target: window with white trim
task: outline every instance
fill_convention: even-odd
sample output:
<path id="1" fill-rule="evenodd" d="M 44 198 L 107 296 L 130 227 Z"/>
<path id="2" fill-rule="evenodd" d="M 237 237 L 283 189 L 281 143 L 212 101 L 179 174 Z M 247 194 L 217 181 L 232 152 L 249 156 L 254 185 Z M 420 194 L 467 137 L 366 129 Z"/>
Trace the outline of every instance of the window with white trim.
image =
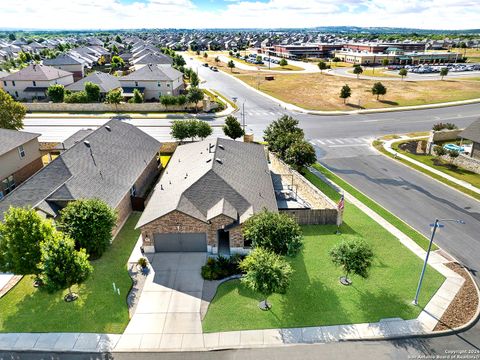
<path id="1" fill-rule="evenodd" d="M 18 148 L 18 150 L 20 158 L 24 158 L 26 154 L 25 155 L 25 150 L 23 146 L 24 145 L 20 145 Z"/>
<path id="2" fill-rule="evenodd" d="M 16 185 L 12 174 L 10 176 L 2 180 L 2 181 L 0 184 L 0 188 L 4 189 L 3 190 L 2 194 L 6 195 L 15 189 Z"/>

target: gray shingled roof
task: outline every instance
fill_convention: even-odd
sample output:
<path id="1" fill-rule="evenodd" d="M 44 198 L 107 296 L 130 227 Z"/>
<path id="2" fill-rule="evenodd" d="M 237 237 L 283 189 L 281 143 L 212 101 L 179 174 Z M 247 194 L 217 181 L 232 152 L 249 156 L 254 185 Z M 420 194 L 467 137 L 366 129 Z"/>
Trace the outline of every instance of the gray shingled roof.
<path id="1" fill-rule="evenodd" d="M 67 90 L 76 91 L 84 91 L 85 83 L 90 82 L 99 85 L 101 93 L 106 93 L 111 90 L 116 89 L 121 87 L 118 77 L 111 75 L 107 73 L 99 72 L 97 71 L 82 79 L 66 87 Z"/>
<path id="2" fill-rule="evenodd" d="M 134 126 L 117 120 L 111 120 L 106 124 L 90 134 L 81 141 L 63 153 L 48 165 L 34 175 L 0 201 L 0 221 L 9 206 L 31 206 L 49 213 L 54 216 L 65 200 L 84 198 L 100 198 L 112 207 L 116 207 L 130 189 L 149 163 L 156 155 L 160 147 L 159 142 Z M 89 141 L 88 147 L 83 141 Z"/>
<path id="3" fill-rule="evenodd" d="M 172 64 L 173 62 L 172 58 L 166 55 L 159 53 L 147 53 L 142 55 L 131 60 L 131 63 L 135 65 L 140 64 L 138 65 L 145 64 Z"/>
<path id="4" fill-rule="evenodd" d="M 120 78 L 120 81 L 124 80 L 137 81 L 156 81 L 175 80 L 184 75 L 183 74 L 169 65 L 148 64 L 140 69 Z"/>
<path id="5" fill-rule="evenodd" d="M 475 121 L 462 131 L 458 136 L 475 142 L 480 143 L 480 119 Z"/>
<path id="6" fill-rule="evenodd" d="M 83 64 L 86 62 L 85 61 L 71 54 L 64 54 L 56 57 L 57 58 L 43 60 L 43 64 L 49 66 L 70 65 L 78 65 Z"/>
<path id="7" fill-rule="evenodd" d="M 2 77 L 2 81 L 23 81 L 38 81 L 47 80 L 45 81 L 53 80 L 67 76 L 72 74 L 72 73 L 52 67 L 44 65 L 37 64 L 33 64 L 17 72 L 11 74 L 3 78 Z"/>
<path id="8" fill-rule="evenodd" d="M 92 129 L 80 129 L 68 138 L 66 139 L 62 142 L 56 145 L 53 149 L 56 150 L 67 150 L 74 146 L 77 143 L 81 141 L 93 131 Z"/>
<path id="9" fill-rule="evenodd" d="M 40 136 L 40 134 L 33 133 L 21 131 L 14 130 L 0 129 L 0 156 L 1 156 L 15 148 L 28 142 Z"/>
<path id="10" fill-rule="evenodd" d="M 277 211 L 277 204 L 264 147 L 258 144 L 253 144 L 218 138 L 214 140 L 205 140 L 200 142 L 179 146 L 172 157 L 148 204 L 137 225 L 138 228 L 175 210 L 179 211 L 205 222 L 221 214 L 228 216 L 242 223 L 253 214 L 265 208 L 271 211 Z"/>

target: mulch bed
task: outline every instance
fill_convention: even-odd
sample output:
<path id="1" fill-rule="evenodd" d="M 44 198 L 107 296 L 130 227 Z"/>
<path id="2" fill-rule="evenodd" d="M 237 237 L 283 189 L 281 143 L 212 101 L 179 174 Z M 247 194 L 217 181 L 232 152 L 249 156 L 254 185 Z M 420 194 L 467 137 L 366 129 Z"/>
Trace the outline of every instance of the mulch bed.
<path id="1" fill-rule="evenodd" d="M 476 313 L 479 302 L 477 291 L 475 286 L 471 278 L 463 266 L 455 262 L 452 262 L 445 265 L 455 272 L 465 278 L 466 281 L 451 303 L 434 329 L 434 331 L 449 330 L 465 324 L 472 319 Z"/>

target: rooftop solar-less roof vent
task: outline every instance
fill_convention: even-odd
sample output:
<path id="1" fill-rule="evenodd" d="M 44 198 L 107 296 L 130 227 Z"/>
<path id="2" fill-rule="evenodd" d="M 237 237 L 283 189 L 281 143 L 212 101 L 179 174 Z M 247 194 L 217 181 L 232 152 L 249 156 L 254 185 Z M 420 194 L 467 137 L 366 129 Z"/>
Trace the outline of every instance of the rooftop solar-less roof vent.
<path id="1" fill-rule="evenodd" d="M 207 158 L 206 163 L 208 163 L 212 161 L 211 157 L 210 159 L 208 159 Z"/>
<path id="2" fill-rule="evenodd" d="M 217 163 L 222 164 L 223 164 L 223 161 L 219 158 L 217 158 L 215 159 Z"/>
<path id="3" fill-rule="evenodd" d="M 220 144 L 221 145 L 218 145 L 219 148 L 223 150 L 226 148 L 224 146 Z"/>
<path id="4" fill-rule="evenodd" d="M 85 140 L 84 143 L 87 147 L 90 147 L 90 142 L 87 140 Z"/>
<path id="5" fill-rule="evenodd" d="M 107 125 L 106 127 L 105 125 L 105 127 L 107 131 L 111 131 L 111 127 Z"/>

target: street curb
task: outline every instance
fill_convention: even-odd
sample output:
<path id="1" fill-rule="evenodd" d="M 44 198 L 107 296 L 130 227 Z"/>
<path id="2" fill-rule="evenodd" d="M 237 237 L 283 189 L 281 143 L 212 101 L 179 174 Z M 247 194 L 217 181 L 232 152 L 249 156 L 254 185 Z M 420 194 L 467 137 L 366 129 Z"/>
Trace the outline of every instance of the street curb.
<path id="1" fill-rule="evenodd" d="M 385 113 L 406 111 L 419 110 L 423 110 L 472 104 L 480 103 L 480 98 L 451 102 L 447 102 L 435 104 L 429 104 L 414 106 L 409 106 L 389 108 L 356 110 L 348 111 L 320 111 L 307 109 L 285 102 L 263 92 L 258 90 L 234 76 L 223 71 L 224 74 L 229 76 L 239 82 L 246 87 L 267 98 L 275 102 L 287 110 L 299 112 L 312 115 L 324 116 L 345 115 L 370 114 L 373 113 Z"/>
<path id="2" fill-rule="evenodd" d="M 414 168 L 411 166 L 400 161 L 393 159 L 387 155 L 383 153 L 377 149 L 371 144 L 370 143 L 371 148 L 372 148 L 379 154 L 389 159 L 410 169 L 411 170 L 415 171 L 424 176 L 428 177 L 428 178 L 448 187 L 448 188 L 456 191 L 463 195 L 468 197 L 475 201 L 479 201 L 479 200 L 469 194 L 466 193 L 447 184 L 442 181 L 435 178 L 427 174 L 426 174 L 419 170 Z M 409 162 L 409 161 L 405 159 L 402 157 L 405 161 Z M 461 186 L 467 189 L 469 188 L 467 188 L 459 184 Z M 389 150 L 384 149 L 387 151 Z M 428 169 L 425 170 L 429 171 Z"/>

